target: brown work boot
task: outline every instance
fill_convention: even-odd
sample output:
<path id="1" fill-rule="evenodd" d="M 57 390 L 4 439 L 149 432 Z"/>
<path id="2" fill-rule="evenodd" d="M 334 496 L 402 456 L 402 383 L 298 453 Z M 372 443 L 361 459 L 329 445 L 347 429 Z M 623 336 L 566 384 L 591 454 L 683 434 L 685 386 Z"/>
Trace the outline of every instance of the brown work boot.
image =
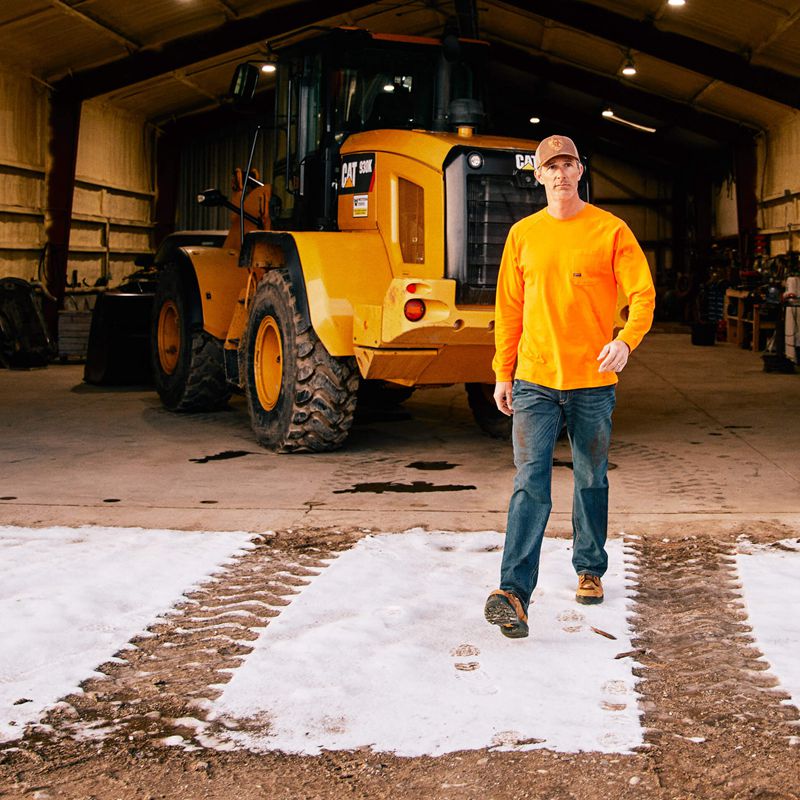
<path id="1" fill-rule="evenodd" d="M 578 603 L 585 604 L 599 604 L 603 602 L 604 595 L 600 577 L 589 574 L 579 574 L 578 587 L 576 594 L 576 599 Z"/>
<path id="2" fill-rule="evenodd" d="M 523 638 L 528 636 L 527 616 L 520 600 L 512 593 L 499 589 L 492 592 L 485 603 L 485 617 L 489 623 L 499 626 L 502 634 L 509 638 Z"/>

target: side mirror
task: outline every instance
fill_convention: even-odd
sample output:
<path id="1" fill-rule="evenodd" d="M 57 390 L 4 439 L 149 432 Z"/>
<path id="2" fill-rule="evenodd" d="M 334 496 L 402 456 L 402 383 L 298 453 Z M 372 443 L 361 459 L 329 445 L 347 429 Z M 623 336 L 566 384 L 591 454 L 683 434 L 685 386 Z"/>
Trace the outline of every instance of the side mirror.
<path id="1" fill-rule="evenodd" d="M 218 188 L 211 188 L 210 189 L 204 190 L 197 195 L 197 201 L 201 206 L 212 207 L 218 207 L 226 204 L 227 199 Z"/>
<path id="2" fill-rule="evenodd" d="M 259 78 L 259 68 L 255 65 L 251 63 L 242 63 L 237 66 L 230 87 L 230 93 L 236 101 L 245 102 L 252 100 L 255 94 Z"/>

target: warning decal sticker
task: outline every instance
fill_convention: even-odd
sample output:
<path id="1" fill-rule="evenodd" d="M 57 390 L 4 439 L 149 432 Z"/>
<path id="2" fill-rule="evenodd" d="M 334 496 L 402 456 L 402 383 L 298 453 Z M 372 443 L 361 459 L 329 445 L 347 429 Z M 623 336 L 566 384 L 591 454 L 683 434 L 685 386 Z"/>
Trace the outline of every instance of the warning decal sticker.
<path id="1" fill-rule="evenodd" d="M 372 192 L 374 184 L 374 175 L 375 153 L 361 153 L 359 154 L 351 154 L 344 156 L 342 161 L 339 194 L 362 194 Z"/>

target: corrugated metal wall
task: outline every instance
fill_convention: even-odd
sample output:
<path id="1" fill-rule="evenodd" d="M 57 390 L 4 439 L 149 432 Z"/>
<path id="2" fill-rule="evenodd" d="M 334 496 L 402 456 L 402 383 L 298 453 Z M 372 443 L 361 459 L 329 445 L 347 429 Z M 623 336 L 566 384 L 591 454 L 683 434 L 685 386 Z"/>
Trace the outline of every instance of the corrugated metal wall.
<path id="1" fill-rule="evenodd" d="M 44 220 L 47 119 L 47 90 L 29 78 L 0 69 L 0 277 L 14 276 L 28 279 L 36 277 L 40 253 L 44 243 Z"/>
<path id="2" fill-rule="evenodd" d="M 644 250 L 654 276 L 659 275 L 672 266 L 672 203 L 671 186 L 666 180 L 654 173 L 602 156 L 595 156 L 591 164 L 593 202 L 624 220 L 629 226 Z"/>
<path id="3" fill-rule="evenodd" d="M 221 129 L 205 134 L 185 144 L 181 151 L 178 204 L 176 219 L 176 229 L 189 230 L 206 230 L 227 229 L 230 224 L 230 212 L 220 208 L 204 208 L 196 203 L 196 195 L 205 188 L 219 188 L 226 197 L 231 197 L 231 176 L 234 169 L 239 166 L 244 170 L 248 161 L 256 124 L 243 120 Z M 269 164 L 273 132 L 269 130 L 260 133 L 253 164 L 267 183 L 271 180 Z"/>
<path id="4" fill-rule="evenodd" d="M 758 182 L 757 191 L 759 199 L 758 225 L 762 232 L 769 236 L 771 254 L 776 255 L 792 250 L 800 250 L 800 116 L 795 115 L 791 120 L 766 132 L 758 141 Z"/>

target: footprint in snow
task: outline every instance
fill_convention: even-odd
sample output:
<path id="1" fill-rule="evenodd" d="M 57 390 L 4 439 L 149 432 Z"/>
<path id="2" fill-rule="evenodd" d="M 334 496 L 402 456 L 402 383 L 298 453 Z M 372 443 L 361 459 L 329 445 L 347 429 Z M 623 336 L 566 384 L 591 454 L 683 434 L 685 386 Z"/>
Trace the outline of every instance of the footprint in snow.
<path id="1" fill-rule="evenodd" d="M 480 655 L 480 651 L 476 646 L 464 643 L 456 647 L 451 651 L 450 655 L 454 657 L 461 657 L 476 656 Z"/>
<path id="2" fill-rule="evenodd" d="M 560 613 L 557 618 L 558 621 L 566 624 L 562 626 L 562 630 L 570 633 L 579 632 L 582 630 L 585 619 L 583 614 L 574 610 L 567 610 Z"/>
<path id="3" fill-rule="evenodd" d="M 471 656 L 476 656 L 480 655 L 480 650 L 476 646 L 464 643 L 451 650 L 450 655 L 455 658 L 463 658 Z M 461 671 L 474 671 L 480 668 L 480 663 L 477 661 L 471 661 L 467 662 L 454 662 L 455 669 Z"/>

